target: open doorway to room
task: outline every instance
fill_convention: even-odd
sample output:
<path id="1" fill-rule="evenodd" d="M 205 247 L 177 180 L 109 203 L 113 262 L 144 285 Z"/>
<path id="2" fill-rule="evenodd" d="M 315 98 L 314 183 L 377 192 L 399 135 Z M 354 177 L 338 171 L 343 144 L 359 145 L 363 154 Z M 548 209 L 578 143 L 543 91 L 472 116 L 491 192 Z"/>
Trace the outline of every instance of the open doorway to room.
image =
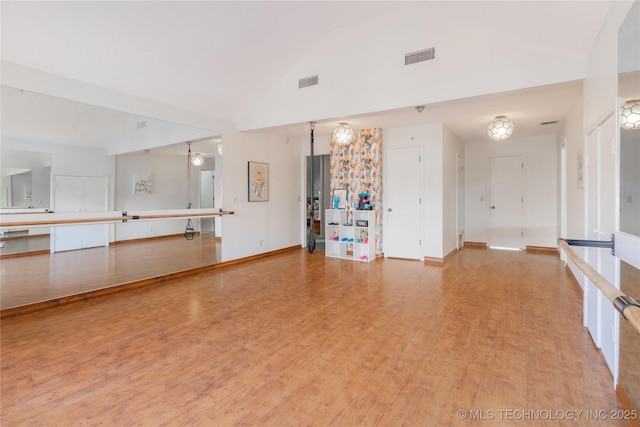
<path id="1" fill-rule="evenodd" d="M 325 210 L 331 208 L 330 202 L 331 198 L 330 181 L 330 155 L 317 155 L 313 156 L 313 175 L 312 177 L 311 166 L 312 156 L 307 156 L 306 168 L 307 172 L 306 189 L 306 207 L 306 220 L 307 231 L 313 225 L 313 230 L 316 244 L 315 248 L 324 250 L 325 246 L 325 229 L 324 218 Z M 313 196 L 309 194 L 311 185 L 313 179 Z M 307 241 L 310 233 L 306 233 Z"/>

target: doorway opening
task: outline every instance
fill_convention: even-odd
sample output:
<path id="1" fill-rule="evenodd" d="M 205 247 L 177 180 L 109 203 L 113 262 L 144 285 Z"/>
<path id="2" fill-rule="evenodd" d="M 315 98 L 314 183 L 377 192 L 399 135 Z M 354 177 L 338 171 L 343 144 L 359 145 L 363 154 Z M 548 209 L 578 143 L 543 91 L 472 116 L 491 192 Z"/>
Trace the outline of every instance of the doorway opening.
<path id="1" fill-rule="evenodd" d="M 311 166 L 312 156 L 307 156 L 306 165 L 307 174 L 306 197 L 306 219 L 307 231 L 313 223 L 313 233 L 315 237 L 315 248 L 325 250 L 325 229 L 324 218 L 325 210 L 330 208 L 330 200 L 331 196 L 330 183 L 330 155 L 313 155 L 313 177 L 311 174 Z M 313 180 L 314 194 L 310 196 L 311 180 Z M 309 243 L 309 234 L 306 234 L 307 246 Z"/>

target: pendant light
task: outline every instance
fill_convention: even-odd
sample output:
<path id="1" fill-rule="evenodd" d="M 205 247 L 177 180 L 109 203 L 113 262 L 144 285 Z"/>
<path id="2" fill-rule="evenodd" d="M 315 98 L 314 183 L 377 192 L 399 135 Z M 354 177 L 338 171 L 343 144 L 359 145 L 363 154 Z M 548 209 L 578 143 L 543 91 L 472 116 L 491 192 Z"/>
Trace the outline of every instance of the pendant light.
<path id="1" fill-rule="evenodd" d="M 353 139 L 353 131 L 349 125 L 345 122 L 341 122 L 333 131 L 333 136 L 338 145 L 347 145 L 351 143 Z"/>
<path id="2" fill-rule="evenodd" d="M 198 153 L 195 153 L 190 156 L 190 160 L 192 165 L 198 167 L 202 166 L 204 163 L 204 157 L 202 154 Z"/>
<path id="3" fill-rule="evenodd" d="M 625 129 L 630 130 L 640 130 L 640 99 L 633 99 L 628 101 L 621 107 L 620 116 L 620 126 Z"/>
<path id="4" fill-rule="evenodd" d="M 490 138 L 495 141 L 502 141 L 508 138 L 512 135 L 514 127 L 512 122 L 505 115 L 499 115 L 501 116 L 496 116 L 494 120 L 492 120 L 488 127 L 487 133 Z"/>

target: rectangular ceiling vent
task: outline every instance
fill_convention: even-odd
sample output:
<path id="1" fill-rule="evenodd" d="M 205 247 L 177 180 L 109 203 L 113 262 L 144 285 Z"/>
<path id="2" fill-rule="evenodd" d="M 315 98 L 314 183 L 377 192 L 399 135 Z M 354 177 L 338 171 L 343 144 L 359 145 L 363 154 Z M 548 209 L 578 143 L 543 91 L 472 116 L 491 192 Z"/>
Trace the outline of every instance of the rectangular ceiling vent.
<path id="1" fill-rule="evenodd" d="M 318 83 L 318 74 L 314 76 L 308 77 L 300 79 L 299 80 L 299 88 L 305 88 L 311 86 L 317 85 Z"/>
<path id="2" fill-rule="evenodd" d="M 435 59 L 435 47 L 433 47 L 422 50 L 405 54 L 405 65 L 409 65 L 413 64 L 427 61 Z"/>

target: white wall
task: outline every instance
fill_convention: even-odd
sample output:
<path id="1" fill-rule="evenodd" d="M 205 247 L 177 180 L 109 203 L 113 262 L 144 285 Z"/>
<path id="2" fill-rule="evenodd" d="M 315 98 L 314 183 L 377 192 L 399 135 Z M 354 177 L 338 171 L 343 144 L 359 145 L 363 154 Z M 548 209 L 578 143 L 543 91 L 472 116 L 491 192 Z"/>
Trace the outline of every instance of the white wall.
<path id="1" fill-rule="evenodd" d="M 443 139 L 443 256 L 446 256 L 457 249 L 457 164 L 457 154 L 464 156 L 464 144 L 452 133 L 446 128 L 444 128 Z"/>
<path id="2" fill-rule="evenodd" d="M 422 186 L 422 237 L 423 257 L 443 259 L 444 255 L 444 234 L 451 232 L 444 225 L 444 183 L 443 164 L 444 160 L 443 135 L 444 131 L 442 123 L 430 123 L 422 125 L 383 129 L 383 160 L 386 149 L 405 147 L 419 147 L 422 152 L 423 179 Z M 452 236 L 455 238 L 455 223 Z M 383 200 L 384 193 L 388 188 L 383 187 Z M 453 168 L 455 172 L 455 153 Z M 452 237 L 447 235 L 447 242 Z M 455 221 L 452 217 L 446 220 Z M 455 204 L 455 195 L 452 200 Z"/>
<path id="3" fill-rule="evenodd" d="M 116 161 L 115 190 L 115 201 L 114 210 L 130 212 L 159 209 L 167 210 L 172 209 L 186 209 L 188 204 L 187 191 L 187 178 L 186 145 L 184 156 L 149 153 L 138 153 L 117 156 Z M 115 225 L 115 240 L 125 240 L 148 237 L 183 233 L 187 224 L 187 219 L 159 221 L 130 222 Z M 134 173 L 150 173 L 152 181 L 152 189 L 151 194 L 137 195 L 133 194 Z M 197 208 L 199 197 L 198 188 L 199 172 L 198 168 L 192 168 L 192 178 L 191 197 L 192 207 Z M 198 230 L 198 220 L 194 219 L 193 224 Z"/>
<path id="4" fill-rule="evenodd" d="M 51 157 L 51 170 L 54 175 L 97 176 L 109 176 L 112 170 L 113 164 L 113 157 L 108 155 L 105 149 L 89 148 L 53 143 L 46 141 L 32 141 L 10 138 L 2 138 L 2 148 L 10 148 L 43 153 L 50 153 Z"/>
<path id="5" fill-rule="evenodd" d="M 301 244 L 300 228 L 302 219 L 303 193 L 301 184 L 304 180 L 300 165 L 302 153 L 300 143 L 291 142 L 283 136 L 251 134 L 230 132 L 223 135 L 224 148 L 223 209 L 235 211 L 234 215 L 224 217 L 223 222 L 224 237 L 222 241 L 222 253 L 223 261 L 245 257 Z M 248 161 L 269 163 L 269 202 L 248 202 Z"/>
<path id="6" fill-rule="evenodd" d="M 478 7 L 470 7 L 469 2 L 438 2 L 438 13 L 433 13 L 433 2 L 412 2 L 411 8 L 344 26 L 323 38 L 283 75 L 281 80 L 264 96 L 256 99 L 238 123 L 239 130 L 257 129 L 283 123 L 293 123 L 333 118 L 475 96 L 582 79 L 585 75 L 584 60 L 574 55 L 568 55 L 560 40 L 554 40 L 552 34 L 532 27 L 525 13 L 521 13 L 521 22 L 503 22 L 498 25 L 489 25 L 478 17 L 478 10 L 485 17 L 499 15 L 504 8 L 519 8 L 518 2 L 477 2 Z M 404 67 L 404 53 L 436 46 L 436 60 Z M 529 43 L 520 43 L 517 34 L 532 34 L 547 38 L 552 49 L 544 49 Z M 314 75 L 319 75 L 319 85 L 298 90 L 298 79 Z M 487 61 L 487 56 L 491 56 L 491 45 L 510 52 L 508 56 L 493 55 L 495 60 Z M 554 13 L 553 3 L 540 2 L 538 12 Z M 461 31 L 452 31 L 452 23 L 441 16 L 450 16 Z M 367 78 L 363 79 L 358 70 L 367 68 Z M 590 41 L 580 40 L 584 47 Z M 338 64 L 353 64 L 347 68 Z"/>
<path id="7" fill-rule="evenodd" d="M 559 188 L 557 169 L 557 140 L 555 135 L 543 135 L 535 137 L 521 138 L 513 137 L 501 144 L 492 141 L 470 142 L 465 144 L 465 241 L 487 243 L 488 239 L 488 218 L 487 220 L 489 185 L 489 157 L 498 155 L 517 154 L 524 154 L 525 183 L 524 237 L 526 246 L 556 247 L 558 224 L 557 212 L 558 206 L 557 192 Z"/>
<path id="8" fill-rule="evenodd" d="M 299 144 L 284 142 L 286 138 L 282 136 L 237 133 L 230 123 L 211 117 L 90 85 L 74 80 L 2 62 L 2 80 L 5 85 L 144 116 L 165 120 L 222 134 L 224 146 L 222 173 L 222 209 L 236 211 L 235 215 L 226 216 L 221 220 L 224 237 L 222 242 L 223 261 L 230 260 L 300 244 L 301 215 L 301 190 L 302 174 L 300 169 L 301 149 Z M 103 151 L 61 146 L 52 153 L 52 169 L 55 173 L 69 175 L 93 175 L 110 176 L 109 189 L 115 188 L 115 156 L 109 156 Z M 270 201 L 262 203 L 247 203 L 247 164 L 248 160 L 270 162 L 271 194 Z M 50 143 L 37 143 L 33 151 L 51 152 Z M 115 192 L 110 190 L 110 210 L 115 206 Z"/>
<path id="9" fill-rule="evenodd" d="M 584 172 L 584 153 L 583 96 L 580 96 L 571 112 L 565 120 L 564 126 L 559 135 L 559 140 L 565 142 L 565 151 L 566 161 L 565 165 L 566 183 L 566 208 L 565 217 L 559 220 L 566 222 L 566 231 L 564 235 L 560 234 L 559 237 L 575 239 L 585 239 L 585 194 L 584 185 L 585 181 Z M 585 286 L 584 276 L 574 264 L 569 261 L 568 265 L 581 287 Z M 583 258 L 586 252 L 584 248 L 574 247 L 574 251 Z M 561 251 L 561 258 L 566 259 L 565 255 Z M 578 177 L 582 175 L 581 186 Z"/>

